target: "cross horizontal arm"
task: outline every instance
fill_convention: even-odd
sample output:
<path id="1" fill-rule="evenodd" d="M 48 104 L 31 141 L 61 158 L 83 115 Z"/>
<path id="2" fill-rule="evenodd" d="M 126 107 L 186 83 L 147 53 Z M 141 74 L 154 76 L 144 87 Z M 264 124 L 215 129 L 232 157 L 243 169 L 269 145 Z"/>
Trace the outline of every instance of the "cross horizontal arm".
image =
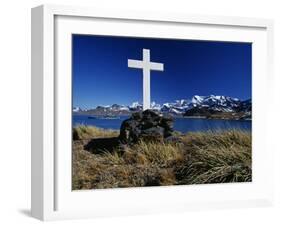
<path id="1" fill-rule="evenodd" d="M 151 62 L 150 64 L 150 68 L 151 70 L 160 71 L 164 71 L 164 64 L 160 63 Z"/>
<path id="2" fill-rule="evenodd" d="M 128 59 L 128 67 L 130 68 L 134 68 L 141 69 L 145 66 L 143 66 L 143 61 L 136 60 Z"/>

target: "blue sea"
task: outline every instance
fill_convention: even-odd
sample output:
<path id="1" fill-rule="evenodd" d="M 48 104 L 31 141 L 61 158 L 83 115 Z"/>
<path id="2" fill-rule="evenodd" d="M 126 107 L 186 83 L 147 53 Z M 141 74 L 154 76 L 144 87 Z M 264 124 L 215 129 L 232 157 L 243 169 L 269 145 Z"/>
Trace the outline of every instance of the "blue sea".
<path id="1" fill-rule="evenodd" d="M 174 129 L 183 133 L 190 132 L 214 130 L 220 130 L 235 129 L 246 130 L 251 131 L 252 123 L 251 121 L 239 120 L 227 120 L 213 119 L 191 118 L 175 118 L 174 125 Z M 73 126 L 80 124 L 94 126 L 106 129 L 120 129 L 122 121 L 128 118 L 128 116 L 123 116 L 119 118 L 115 119 L 94 118 L 88 118 L 88 115 L 73 115 Z"/>

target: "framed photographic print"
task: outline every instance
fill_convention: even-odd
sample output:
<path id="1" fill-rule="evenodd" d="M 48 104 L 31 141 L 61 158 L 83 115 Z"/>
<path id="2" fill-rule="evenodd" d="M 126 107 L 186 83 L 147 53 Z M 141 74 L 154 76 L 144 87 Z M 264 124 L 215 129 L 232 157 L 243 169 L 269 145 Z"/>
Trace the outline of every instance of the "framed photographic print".
<path id="1" fill-rule="evenodd" d="M 267 109 L 270 109 L 270 102 L 266 101 L 270 91 L 272 71 L 272 21 L 263 19 L 144 13 L 96 10 L 86 8 L 45 5 L 32 9 L 32 216 L 44 220 L 136 214 L 189 210 L 194 209 L 238 207 L 268 205 L 272 203 L 272 169 L 272 151 L 268 147 L 266 136 Z"/>

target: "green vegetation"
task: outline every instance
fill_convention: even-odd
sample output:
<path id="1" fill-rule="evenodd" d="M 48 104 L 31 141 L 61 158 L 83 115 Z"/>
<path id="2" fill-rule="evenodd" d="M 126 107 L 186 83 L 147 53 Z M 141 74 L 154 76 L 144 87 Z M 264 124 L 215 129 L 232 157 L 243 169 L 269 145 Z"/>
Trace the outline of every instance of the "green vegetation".
<path id="1" fill-rule="evenodd" d="M 93 138 L 118 137 L 118 131 L 100 129 L 95 127 L 80 126 L 73 129 L 73 134 L 77 137 L 73 141 L 73 178 L 72 185 L 74 190 L 81 189 L 132 187 L 167 185 L 202 184 L 215 183 L 240 182 L 250 182 L 252 178 L 251 161 L 251 133 L 237 130 L 210 132 L 201 132 L 182 134 L 176 134 L 180 137 L 180 142 L 171 142 L 167 143 L 161 142 L 141 142 L 132 146 L 123 148 L 121 152 L 119 148 L 110 152 L 105 150 L 101 150 L 98 155 L 84 149 L 86 144 Z"/>

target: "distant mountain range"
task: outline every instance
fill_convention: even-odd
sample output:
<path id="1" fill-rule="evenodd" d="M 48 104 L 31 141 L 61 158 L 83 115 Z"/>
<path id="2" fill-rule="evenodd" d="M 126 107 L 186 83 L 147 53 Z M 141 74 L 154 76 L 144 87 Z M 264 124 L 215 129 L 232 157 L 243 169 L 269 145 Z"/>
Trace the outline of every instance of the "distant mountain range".
<path id="1" fill-rule="evenodd" d="M 225 119 L 250 120 L 252 113 L 252 103 L 251 99 L 243 101 L 236 98 L 229 97 L 225 96 L 217 96 L 213 95 L 207 96 L 201 96 L 195 95 L 190 100 L 186 99 L 176 100 L 175 102 L 160 104 L 153 102 L 151 104 L 151 109 L 161 113 L 175 116 L 180 117 L 191 117 L 214 118 Z M 129 106 L 115 104 L 107 106 L 99 106 L 95 108 L 91 109 L 83 110 L 78 107 L 73 107 L 73 112 L 76 114 L 107 115 L 113 116 L 128 115 L 134 112 L 142 110 L 142 104 L 138 102 L 134 102 Z"/>

